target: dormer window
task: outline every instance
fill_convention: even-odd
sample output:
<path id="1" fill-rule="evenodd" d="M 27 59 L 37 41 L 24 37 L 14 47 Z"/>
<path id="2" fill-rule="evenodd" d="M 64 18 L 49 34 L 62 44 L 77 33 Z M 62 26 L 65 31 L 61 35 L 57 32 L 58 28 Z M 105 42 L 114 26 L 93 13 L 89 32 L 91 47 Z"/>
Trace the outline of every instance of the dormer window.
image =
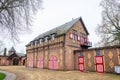
<path id="1" fill-rule="evenodd" d="M 43 40 L 41 38 L 39 41 L 40 45 L 41 44 Z"/>
<path id="2" fill-rule="evenodd" d="M 33 40 L 30 44 L 33 45 L 34 45 L 34 44 Z"/>
<path id="3" fill-rule="evenodd" d="M 53 41 L 55 38 L 55 34 L 52 34 L 51 37 Z"/>
<path id="4" fill-rule="evenodd" d="M 38 41 L 35 41 L 35 45 L 37 45 Z"/>
<path id="5" fill-rule="evenodd" d="M 48 37 L 45 37 L 45 42 L 49 41 L 48 40 Z"/>

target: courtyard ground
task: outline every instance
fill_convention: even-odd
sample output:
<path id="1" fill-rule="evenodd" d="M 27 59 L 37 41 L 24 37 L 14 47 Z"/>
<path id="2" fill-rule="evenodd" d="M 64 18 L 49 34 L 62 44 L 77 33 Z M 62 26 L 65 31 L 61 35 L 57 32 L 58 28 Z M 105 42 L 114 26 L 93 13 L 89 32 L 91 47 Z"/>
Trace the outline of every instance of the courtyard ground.
<path id="1" fill-rule="evenodd" d="M 2 70 L 14 73 L 15 74 L 16 74 L 17 79 L 15 80 L 120 80 L 120 75 L 113 74 L 103 73 L 90 72 L 86 73 L 78 71 L 56 71 L 44 69 L 28 68 L 27 68 L 23 66 L 0 66 L 0 70 Z"/>

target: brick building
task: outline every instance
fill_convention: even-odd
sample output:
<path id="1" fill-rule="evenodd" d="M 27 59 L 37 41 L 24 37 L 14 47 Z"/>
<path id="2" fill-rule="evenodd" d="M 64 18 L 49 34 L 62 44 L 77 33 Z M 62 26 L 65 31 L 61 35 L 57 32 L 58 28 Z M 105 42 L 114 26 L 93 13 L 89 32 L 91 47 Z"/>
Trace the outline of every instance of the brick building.
<path id="1" fill-rule="evenodd" d="M 78 69 L 78 64 L 76 64 L 76 61 L 78 61 L 78 58 L 74 56 L 76 56 L 77 55 L 73 52 L 76 50 L 86 49 L 92 45 L 91 42 L 88 41 L 88 36 L 89 34 L 86 28 L 82 19 L 82 18 L 78 17 L 80 18 L 74 19 L 62 25 L 57 27 L 38 36 L 27 45 L 26 44 L 27 58 L 27 67 L 42 68 L 57 70 L 71 70 Z"/>
<path id="2" fill-rule="evenodd" d="M 116 66 L 120 66 L 120 45 L 116 46 L 101 47 L 97 48 L 93 48 L 89 49 L 92 45 L 91 41 L 90 43 L 88 37 L 89 34 L 86 28 L 82 19 L 81 18 L 77 18 L 66 23 L 51 30 L 39 35 L 27 45 L 26 44 L 27 58 L 27 67 L 42 68 L 50 69 L 55 70 L 74 70 L 87 71 L 106 72 L 114 72 L 114 67 Z"/>
<path id="3" fill-rule="evenodd" d="M 78 50 L 74 51 L 75 55 L 76 53 L 78 58 L 78 61 L 75 63 L 78 64 L 78 69 L 81 71 L 90 71 L 103 72 L 101 73 L 106 72 L 113 73 L 115 70 L 115 66 L 119 66 L 120 68 L 120 45 L 116 45 L 114 46 L 110 46 L 95 48 L 88 49 Z M 118 67 L 117 71 L 120 72 L 120 70 Z"/>
<path id="4" fill-rule="evenodd" d="M 20 53 L 16 52 L 16 51 L 13 46 L 8 52 L 8 53 L 7 55 L 6 49 L 5 47 L 3 55 L 0 55 L 0 65 L 3 66 L 16 65 L 22 65 L 20 66 L 25 65 L 26 58 L 25 54 Z"/>

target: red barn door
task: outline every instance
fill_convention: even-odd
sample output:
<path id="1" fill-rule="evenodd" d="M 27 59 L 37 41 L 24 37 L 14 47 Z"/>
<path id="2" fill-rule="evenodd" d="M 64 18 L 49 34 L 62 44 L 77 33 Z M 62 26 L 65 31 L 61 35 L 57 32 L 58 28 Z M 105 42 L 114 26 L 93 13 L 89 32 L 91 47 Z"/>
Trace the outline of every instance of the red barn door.
<path id="1" fill-rule="evenodd" d="M 78 66 L 79 70 L 83 72 L 84 70 L 84 56 L 79 56 L 78 59 Z"/>
<path id="2" fill-rule="evenodd" d="M 103 61 L 103 56 L 96 56 L 96 71 L 102 73 L 104 72 L 104 68 Z"/>
<path id="3" fill-rule="evenodd" d="M 33 67 L 33 59 L 30 59 L 29 62 L 29 67 Z"/>
<path id="4" fill-rule="evenodd" d="M 43 68 L 43 59 L 42 58 L 38 58 L 37 67 L 39 68 Z"/>
<path id="5" fill-rule="evenodd" d="M 49 69 L 55 69 L 53 70 L 58 69 L 58 61 L 56 57 L 57 56 L 51 56 L 49 62 Z"/>

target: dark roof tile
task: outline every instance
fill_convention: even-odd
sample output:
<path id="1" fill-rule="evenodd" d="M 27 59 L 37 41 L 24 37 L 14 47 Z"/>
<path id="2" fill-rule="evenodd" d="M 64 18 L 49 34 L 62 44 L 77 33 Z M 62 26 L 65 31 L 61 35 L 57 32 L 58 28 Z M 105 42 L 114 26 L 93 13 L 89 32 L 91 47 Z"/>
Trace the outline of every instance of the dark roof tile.
<path id="1" fill-rule="evenodd" d="M 49 36 L 51 34 L 56 33 L 57 35 L 58 36 L 62 34 L 65 34 L 77 21 L 80 20 L 87 34 L 89 35 L 89 34 L 83 22 L 81 17 L 74 19 L 64 24 L 53 29 L 46 32 L 42 34 L 41 34 L 31 41 L 39 40 L 40 38 L 44 38 L 45 36 Z M 30 44 L 30 43 L 29 42 L 29 44 Z"/>

